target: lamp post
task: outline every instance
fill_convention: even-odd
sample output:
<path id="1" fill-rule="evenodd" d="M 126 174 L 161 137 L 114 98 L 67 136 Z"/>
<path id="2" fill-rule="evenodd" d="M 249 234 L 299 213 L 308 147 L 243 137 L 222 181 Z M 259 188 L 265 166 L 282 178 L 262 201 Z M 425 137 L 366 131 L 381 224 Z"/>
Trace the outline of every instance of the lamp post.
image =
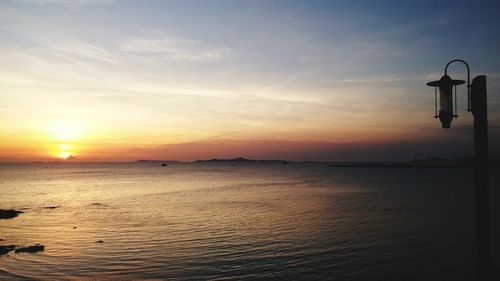
<path id="1" fill-rule="evenodd" d="M 470 72 L 469 65 L 463 60 L 456 59 L 449 62 L 445 68 L 445 73 L 440 80 L 427 83 L 428 86 L 435 87 L 435 117 L 440 119 L 443 128 L 450 128 L 452 119 L 458 117 L 456 107 L 456 86 L 466 82 L 462 80 L 453 80 L 447 74 L 447 70 L 449 65 L 454 62 L 462 62 L 467 67 L 468 111 L 472 111 L 474 127 L 474 153 L 476 196 L 476 247 L 477 279 L 481 281 L 490 279 L 492 274 L 491 264 L 490 241 L 490 213 L 488 157 L 488 136 L 487 113 L 486 82 L 486 76 L 482 75 L 476 76 L 473 80 L 471 85 L 470 80 Z M 437 89 L 439 89 L 439 114 L 437 108 Z M 453 100 L 453 88 L 455 88 L 455 94 Z"/>

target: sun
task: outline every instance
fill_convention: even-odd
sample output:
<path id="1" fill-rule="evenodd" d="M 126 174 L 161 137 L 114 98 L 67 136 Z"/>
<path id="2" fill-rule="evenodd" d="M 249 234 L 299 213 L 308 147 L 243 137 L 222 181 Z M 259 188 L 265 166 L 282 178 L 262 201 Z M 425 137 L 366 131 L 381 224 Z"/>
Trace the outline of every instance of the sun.
<path id="1" fill-rule="evenodd" d="M 53 151 L 53 155 L 57 155 L 57 157 L 67 160 L 76 156 L 75 146 L 71 144 L 59 144 Z"/>
<path id="2" fill-rule="evenodd" d="M 58 148 L 58 156 L 63 159 L 67 160 L 68 158 L 73 157 L 75 156 L 74 145 L 68 144 L 60 144 Z"/>
<path id="3" fill-rule="evenodd" d="M 82 136 L 83 130 L 80 126 L 66 122 L 57 122 L 59 123 L 54 123 L 46 127 L 49 135 L 52 140 L 51 150 L 50 154 L 62 159 L 67 160 L 71 158 L 75 157 L 78 151 L 78 144 Z"/>
<path id="4" fill-rule="evenodd" d="M 59 156 L 64 159 L 66 160 L 67 159 L 71 156 L 72 156 L 72 154 L 66 151 L 60 151 Z"/>

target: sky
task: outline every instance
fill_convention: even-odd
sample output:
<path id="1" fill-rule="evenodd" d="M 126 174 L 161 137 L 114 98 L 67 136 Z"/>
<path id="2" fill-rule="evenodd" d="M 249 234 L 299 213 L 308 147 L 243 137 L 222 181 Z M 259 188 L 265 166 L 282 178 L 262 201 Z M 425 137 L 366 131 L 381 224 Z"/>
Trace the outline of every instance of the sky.
<path id="1" fill-rule="evenodd" d="M 64 159 L 75 161 L 132 161 L 140 159 L 156 159 L 190 161 L 199 159 L 244 157 L 260 159 L 335 161 L 399 161 L 430 157 L 470 157 L 473 153 L 472 116 L 466 110 L 466 88 L 458 87 L 458 119 L 452 121 L 452 129 L 442 129 L 438 120 L 434 119 L 434 89 L 426 86 L 426 82 L 440 79 L 447 61 L 457 58 L 466 60 L 471 67 L 471 76 L 487 75 L 490 155 L 500 159 L 500 38 L 499 1 L 315 1 L 271 0 L 267 1 L 85 0 L 5 0 L 0 2 L 0 161 L 47 161 Z M 466 79 L 465 65 L 453 63 L 448 74 L 455 79 Z"/>

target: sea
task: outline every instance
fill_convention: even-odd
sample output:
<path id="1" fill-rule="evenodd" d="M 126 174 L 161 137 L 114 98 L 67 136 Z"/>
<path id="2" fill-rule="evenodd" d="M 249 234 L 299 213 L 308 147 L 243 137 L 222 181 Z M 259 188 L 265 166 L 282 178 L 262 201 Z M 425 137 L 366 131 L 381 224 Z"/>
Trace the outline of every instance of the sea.
<path id="1" fill-rule="evenodd" d="M 0 245 L 44 245 L 44 251 L 36 253 L 11 253 L 0 256 L 0 280 L 475 280 L 475 209 L 474 170 L 469 168 L 330 167 L 327 163 L 224 163 L 169 163 L 166 167 L 156 163 L 32 163 L 0 164 L 0 209 L 16 209 L 24 212 L 14 219 L 0 219 Z M 492 254 L 496 265 L 500 262 L 499 170 L 491 170 L 492 224 Z"/>

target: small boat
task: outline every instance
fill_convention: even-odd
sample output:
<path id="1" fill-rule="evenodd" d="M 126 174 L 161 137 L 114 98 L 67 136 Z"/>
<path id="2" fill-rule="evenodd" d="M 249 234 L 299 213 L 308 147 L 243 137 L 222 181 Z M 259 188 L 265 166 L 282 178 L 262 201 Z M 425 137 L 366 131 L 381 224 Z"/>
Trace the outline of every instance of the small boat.
<path id="1" fill-rule="evenodd" d="M 161 166 L 164 167 L 169 165 L 166 163 L 162 163 Z"/>

